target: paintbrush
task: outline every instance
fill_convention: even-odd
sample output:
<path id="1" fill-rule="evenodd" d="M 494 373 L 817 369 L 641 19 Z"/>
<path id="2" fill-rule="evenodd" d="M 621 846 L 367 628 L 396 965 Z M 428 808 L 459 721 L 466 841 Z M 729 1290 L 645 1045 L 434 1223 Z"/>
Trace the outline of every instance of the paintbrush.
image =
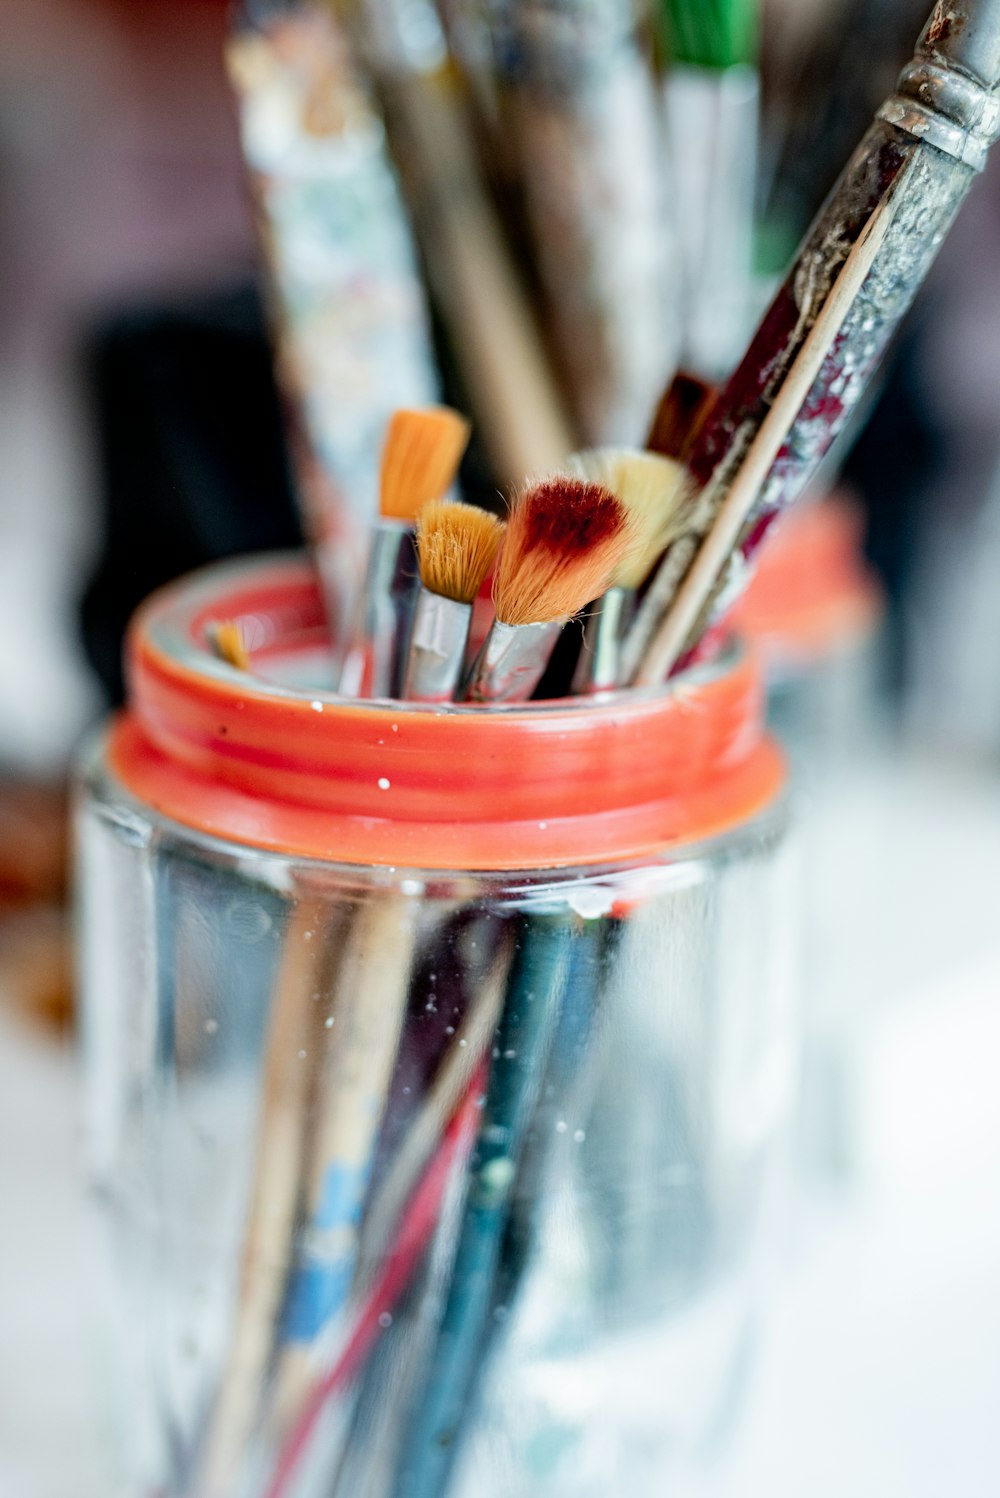
<path id="1" fill-rule="evenodd" d="M 464 1114 L 472 1125 L 466 1148 L 459 1151 L 461 1172 L 479 1128 L 482 1097 L 489 1068 L 488 1057 L 507 985 L 511 949 L 506 926 L 493 959 L 475 983 L 467 1010 L 430 1079 L 426 1093 L 385 1160 L 365 1212 L 356 1289 L 352 1304 L 354 1320 L 388 1309 L 381 1287 L 389 1277 L 396 1280 L 399 1296 L 411 1288 L 426 1249 L 450 1262 L 449 1233 L 437 1219 L 445 1209 L 445 1197 L 461 1187 L 458 1180 L 448 1181 L 447 1155 L 455 1153 L 449 1141 L 457 1118 Z M 350 1350 L 354 1337 L 349 1335 L 330 1372 L 323 1372 L 295 1430 L 289 1435 L 285 1449 L 292 1461 L 309 1441 L 324 1405 L 344 1381 L 343 1371 L 347 1359 L 360 1390 L 354 1420 L 366 1432 L 354 1457 L 372 1484 L 374 1470 L 393 1463 L 401 1409 L 405 1408 L 413 1379 L 421 1381 L 423 1339 L 415 1327 L 400 1348 L 386 1353 L 391 1372 L 377 1358 L 367 1361 Z M 441 1189 L 419 1240 L 411 1236 L 412 1207 L 436 1179 Z M 385 1409 L 381 1392 L 389 1376 L 397 1395 L 394 1405 Z M 378 1423 L 378 1442 L 372 1445 L 373 1424 Z M 380 1407 L 377 1418 L 372 1414 L 372 1402 Z M 349 1469 L 353 1459 L 345 1452 Z"/>
<path id="2" fill-rule="evenodd" d="M 361 1217 L 406 1009 L 420 914 L 419 901 L 390 888 L 368 898 L 350 915 L 337 943 L 337 963 L 327 991 L 325 1027 L 315 1043 L 321 1054 L 315 1072 L 311 1133 L 305 1173 L 305 1211 L 295 1262 L 284 1296 L 281 1348 L 274 1365 L 269 1405 L 269 1427 L 281 1437 L 295 1424 L 317 1376 L 319 1355 L 329 1334 L 343 1322 L 356 1272 Z"/>
<path id="3" fill-rule="evenodd" d="M 675 215 L 680 244 L 683 330 L 682 362 L 711 379 L 729 375 L 742 347 L 752 313 L 751 284 L 759 99 L 759 82 L 755 64 L 759 0 L 661 0 L 671 60 L 664 86 L 671 145 Z"/>
<path id="4" fill-rule="evenodd" d="M 446 57 L 444 42 L 431 7 L 416 7 L 419 24 L 413 25 L 413 6 L 404 12 L 390 1 L 381 8 L 383 33 L 395 24 L 397 35 L 390 45 L 370 37 L 392 142 L 400 162 L 433 296 L 492 471 L 500 485 L 515 486 L 528 474 L 546 472 L 558 465 L 578 442 L 564 407 L 516 263 L 508 248 L 503 223 L 486 192 L 471 137 L 470 122 L 460 78 Z"/>
<path id="5" fill-rule="evenodd" d="M 510 1210 L 512 1194 L 529 1124 L 541 1088 L 567 978 L 575 921 L 567 914 L 524 914 L 493 1049 L 494 1056 L 454 1263 L 428 1373 L 410 1423 L 397 1482 L 393 1490 L 395 1498 L 443 1498 L 475 1379 Z"/>
<path id="6" fill-rule="evenodd" d="M 386 1243 L 375 1274 L 353 1308 L 352 1323 L 335 1355 L 313 1384 L 299 1416 L 282 1445 L 265 1498 L 286 1498 L 298 1476 L 299 1464 L 308 1459 L 322 1419 L 347 1385 L 370 1376 L 386 1334 L 386 1318 L 392 1318 L 393 1309 L 412 1289 L 440 1227 L 440 1217 L 463 1172 L 478 1131 L 481 1093 L 487 1068 L 480 1055 L 462 1096 L 456 1098 L 453 1113 L 440 1121 L 440 1135 L 399 1214 L 393 1238 Z M 353 1418 L 364 1421 L 364 1438 L 353 1452 L 367 1471 L 387 1458 L 383 1431 L 376 1437 L 362 1394 Z M 382 1422 L 390 1431 L 399 1410 L 382 1402 Z M 408 1364 L 416 1350 L 412 1331 L 407 1337 L 403 1360 Z M 343 1460 L 349 1465 L 353 1454 L 349 1438 Z M 339 1490 L 339 1474 L 330 1491 Z M 398 1385 L 400 1371 L 397 1365 L 393 1372 Z"/>
<path id="7" fill-rule="evenodd" d="M 215 657 L 241 671 L 250 671 L 250 657 L 239 625 L 233 620 L 211 621 L 206 627 L 206 639 Z"/>
<path id="8" fill-rule="evenodd" d="M 673 234 L 663 163 L 661 113 L 648 49 L 638 30 L 636 11 L 628 4 L 582 3 L 578 0 L 509 0 L 491 7 L 490 16 L 503 119 L 517 169 L 532 248 L 545 303 L 548 327 L 580 434 L 587 445 L 639 443 L 648 423 L 652 399 L 676 361 L 678 326 Z"/>
<path id="9" fill-rule="evenodd" d="M 290 449 L 306 534 L 316 549 L 335 645 L 342 647 L 345 628 L 352 620 L 376 498 L 380 439 L 393 408 L 420 406 L 438 399 L 440 389 L 426 303 L 410 227 L 377 105 L 343 19 L 335 8 L 280 0 L 247 0 L 236 12 L 226 58 L 239 105 L 240 127 L 266 276 L 264 287 L 273 337 L 276 373 L 285 401 Z"/>
<path id="10" fill-rule="evenodd" d="M 677 662 L 686 658 L 745 585 L 753 557 L 774 518 L 803 491 L 869 385 L 885 348 L 933 263 L 935 255 L 1000 129 L 1000 0 L 944 0 L 936 6 L 893 96 L 886 100 L 806 239 L 737 371 L 720 394 L 686 461 L 692 484 L 684 534 L 670 546 L 641 604 L 623 651 L 623 678 L 636 684 L 662 681 Z"/>
<path id="11" fill-rule="evenodd" d="M 433 501 L 422 510 L 417 526 L 416 545 L 421 584 L 415 605 L 403 691 L 406 700 L 437 702 L 452 701 L 463 671 L 474 603 L 494 563 L 504 535 L 504 522 L 478 507 L 457 502 Z"/>
<path id="12" fill-rule="evenodd" d="M 574 455 L 567 464 L 569 471 L 616 494 L 626 510 L 631 538 L 627 550 L 610 577 L 608 590 L 590 606 L 584 624 L 583 641 L 571 691 L 579 695 L 616 686 L 620 677 L 620 647 L 634 611 L 636 593 L 671 540 L 686 481 L 683 465 L 652 453 L 606 448 Z"/>
<path id="13" fill-rule="evenodd" d="M 480 703 L 527 701 L 540 679 L 561 627 L 605 589 L 631 543 L 628 514 L 622 502 L 606 488 L 566 474 L 542 482 L 526 490 L 513 506 L 493 585 L 494 621 L 472 667 L 464 694 L 467 700 Z"/>
<path id="14" fill-rule="evenodd" d="M 716 388 L 685 370 L 679 370 L 672 379 L 657 407 L 646 441 L 648 450 L 684 462 L 719 393 Z"/>
<path id="15" fill-rule="evenodd" d="M 340 691 L 363 698 L 399 696 L 405 660 L 405 649 L 417 580 L 414 528 L 423 506 L 441 497 L 449 490 L 468 440 L 469 428 L 464 418 L 446 407 L 393 412 L 385 438 L 380 475 L 380 517 L 375 526 L 359 612 L 341 674 Z"/>
<path id="16" fill-rule="evenodd" d="M 314 1010 L 314 994 L 322 988 L 333 933 L 325 892 L 299 889 L 284 938 L 282 964 L 271 1008 L 262 1082 L 262 1100 L 253 1180 L 249 1198 L 239 1292 L 231 1340 L 216 1401 L 203 1441 L 198 1472 L 198 1489 L 208 1495 L 229 1493 L 245 1453 L 247 1440 L 261 1414 L 269 1369 L 278 1340 L 287 1269 L 291 1258 L 307 1131 L 309 1072 L 300 1059 L 308 1045 Z"/>

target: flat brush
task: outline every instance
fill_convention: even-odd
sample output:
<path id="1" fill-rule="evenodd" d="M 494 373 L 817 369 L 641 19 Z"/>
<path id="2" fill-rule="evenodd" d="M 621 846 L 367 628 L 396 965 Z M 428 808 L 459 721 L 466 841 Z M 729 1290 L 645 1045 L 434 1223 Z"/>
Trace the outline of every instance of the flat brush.
<path id="1" fill-rule="evenodd" d="M 429 702 L 452 701 L 462 674 L 474 603 L 492 567 L 504 536 L 504 522 L 476 506 L 456 502 L 433 501 L 423 509 L 417 525 L 416 545 L 421 584 L 415 606 L 403 691 L 406 700 Z"/>
<path id="2" fill-rule="evenodd" d="M 380 517 L 375 526 L 359 613 L 341 675 L 340 691 L 363 698 L 399 696 L 405 660 L 404 652 L 417 577 L 413 528 L 424 505 L 442 497 L 451 486 L 469 437 L 468 423 L 457 413 L 443 406 L 396 412 L 390 419 L 383 450 L 380 478 Z"/>
<path id="3" fill-rule="evenodd" d="M 526 491 L 512 508 L 493 586 L 493 599 L 496 617 L 470 673 L 465 693 L 467 700 L 478 702 L 527 701 L 539 681 L 561 627 L 590 601 L 603 594 L 632 541 L 627 511 L 619 499 L 607 488 L 567 474 L 541 482 Z"/>
<path id="4" fill-rule="evenodd" d="M 631 540 L 613 573 L 607 591 L 589 608 L 584 625 L 583 643 L 572 685 L 573 693 L 580 695 L 617 686 L 620 676 L 621 643 L 634 612 L 636 593 L 673 536 L 686 479 L 682 464 L 651 453 L 605 447 L 573 456 L 567 467 L 579 477 L 604 487 L 616 495 L 627 512 Z"/>
<path id="5" fill-rule="evenodd" d="M 802 247 L 738 369 L 719 396 L 686 461 L 692 484 L 683 533 L 668 549 L 626 639 L 623 667 L 629 683 L 660 682 L 701 640 L 745 583 L 755 553 L 774 518 L 801 494 L 868 387 L 885 348 L 933 263 L 935 255 L 1000 128 L 1000 0 L 940 0 L 927 23 L 913 58 L 844 172 Z"/>

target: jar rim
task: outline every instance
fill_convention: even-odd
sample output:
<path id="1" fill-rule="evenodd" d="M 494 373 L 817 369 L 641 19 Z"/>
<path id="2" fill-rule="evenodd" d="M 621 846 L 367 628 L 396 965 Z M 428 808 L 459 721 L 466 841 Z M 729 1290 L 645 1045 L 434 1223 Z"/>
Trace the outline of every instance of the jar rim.
<path id="1" fill-rule="evenodd" d="M 206 632 L 212 619 L 254 621 L 262 631 L 254 662 L 301 658 L 323 647 L 323 607 L 318 579 L 306 560 L 285 554 L 212 566 L 157 592 L 139 611 L 130 627 L 127 657 L 129 708 L 111 732 L 111 767 L 129 790 L 175 821 L 238 843 L 339 862 L 478 871 L 559 867 L 647 856 L 682 843 L 699 842 L 751 819 L 774 800 L 784 782 L 783 761 L 764 728 L 763 690 L 754 657 L 741 644 L 668 686 L 496 708 L 347 699 L 332 692 L 248 674 L 212 657 Z"/>
<path id="2" fill-rule="evenodd" d="M 240 688 L 241 693 L 312 704 L 316 700 L 362 712 L 384 713 L 387 704 L 398 714 L 424 716 L 482 716 L 483 706 L 471 703 L 422 703 L 393 698 L 359 699 L 319 685 L 300 686 L 263 676 L 250 675 L 213 653 L 207 638 L 207 626 L 223 620 L 237 624 L 245 638 L 252 626 L 264 624 L 255 573 L 266 579 L 266 593 L 286 587 L 296 604 L 306 605 L 295 627 L 328 642 L 320 589 L 304 586 L 312 571 L 300 553 L 290 552 L 211 563 L 156 591 L 138 608 L 129 632 L 144 632 L 150 644 L 182 667 Z M 639 702 L 657 702 L 727 675 L 749 649 L 743 636 L 730 635 L 718 653 L 689 667 L 681 677 L 661 684 L 603 690 L 591 696 L 574 696 L 525 702 L 491 703 L 490 716 L 612 712 Z M 288 617 L 276 623 L 279 630 L 288 629 Z M 261 650 L 251 642 L 255 655 Z"/>

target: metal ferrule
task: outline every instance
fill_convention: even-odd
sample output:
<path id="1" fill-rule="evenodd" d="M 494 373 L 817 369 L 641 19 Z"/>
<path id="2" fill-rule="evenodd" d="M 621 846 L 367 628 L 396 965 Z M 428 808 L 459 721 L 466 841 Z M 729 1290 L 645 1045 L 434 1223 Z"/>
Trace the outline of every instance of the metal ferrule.
<path id="1" fill-rule="evenodd" d="M 543 624 L 507 625 L 495 620 L 473 665 L 463 695 L 465 700 L 483 703 L 528 701 L 544 672 L 564 621 L 559 620 Z"/>
<path id="2" fill-rule="evenodd" d="M 339 688 L 346 695 L 381 698 L 400 696 L 405 660 L 404 652 L 409 633 L 409 619 L 417 586 L 418 570 L 413 530 L 403 523 L 383 519 L 378 522 L 374 531 L 357 626 L 351 633 L 351 644 L 344 661 Z"/>
<path id="3" fill-rule="evenodd" d="M 404 699 L 431 703 L 452 701 L 461 678 L 473 606 L 434 593 L 421 586 L 416 600 L 403 689 Z"/>
<path id="4" fill-rule="evenodd" d="M 878 116 L 978 171 L 984 169 L 988 148 L 1000 135 L 1000 101 L 994 91 L 1000 82 L 1000 7 L 995 0 L 967 0 L 963 3 L 939 1 L 918 43 L 914 58 L 902 72 L 895 94 L 879 109 Z"/>
<path id="5" fill-rule="evenodd" d="M 574 695 L 583 695 L 616 687 L 622 680 L 621 650 L 627 630 L 635 612 L 635 592 L 622 588 L 613 588 L 591 606 L 585 621 L 582 646 L 572 684 Z"/>

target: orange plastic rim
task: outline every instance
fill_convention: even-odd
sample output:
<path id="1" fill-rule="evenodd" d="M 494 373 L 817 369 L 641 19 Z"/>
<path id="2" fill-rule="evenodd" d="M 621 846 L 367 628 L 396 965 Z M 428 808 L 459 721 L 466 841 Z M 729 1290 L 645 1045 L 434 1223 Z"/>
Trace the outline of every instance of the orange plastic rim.
<path id="1" fill-rule="evenodd" d="M 130 706 L 111 727 L 109 767 L 131 793 L 159 814 L 204 834 L 260 849 L 345 864 L 479 872 L 599 865 L 645 858 L 730 831 L 768 808 L 784 784 L 783 757 L 765 733 L 762 683 L 753 657 L 736 648 L 724 666 L 668 689 L 487 711 L 457 706 L 437 710 L 396 702 L 361 703 L 266 681 L 261 676 L 314 654 L 324 639 L 318 582 L 306 562 L 270 559 L 210 569 L 154 595 L 132 622 L 128 652 Z M 204 638 L 211 619 L 239 620 L 252 651 L 254 673 L 250 676 L 213 659 Z"/>

